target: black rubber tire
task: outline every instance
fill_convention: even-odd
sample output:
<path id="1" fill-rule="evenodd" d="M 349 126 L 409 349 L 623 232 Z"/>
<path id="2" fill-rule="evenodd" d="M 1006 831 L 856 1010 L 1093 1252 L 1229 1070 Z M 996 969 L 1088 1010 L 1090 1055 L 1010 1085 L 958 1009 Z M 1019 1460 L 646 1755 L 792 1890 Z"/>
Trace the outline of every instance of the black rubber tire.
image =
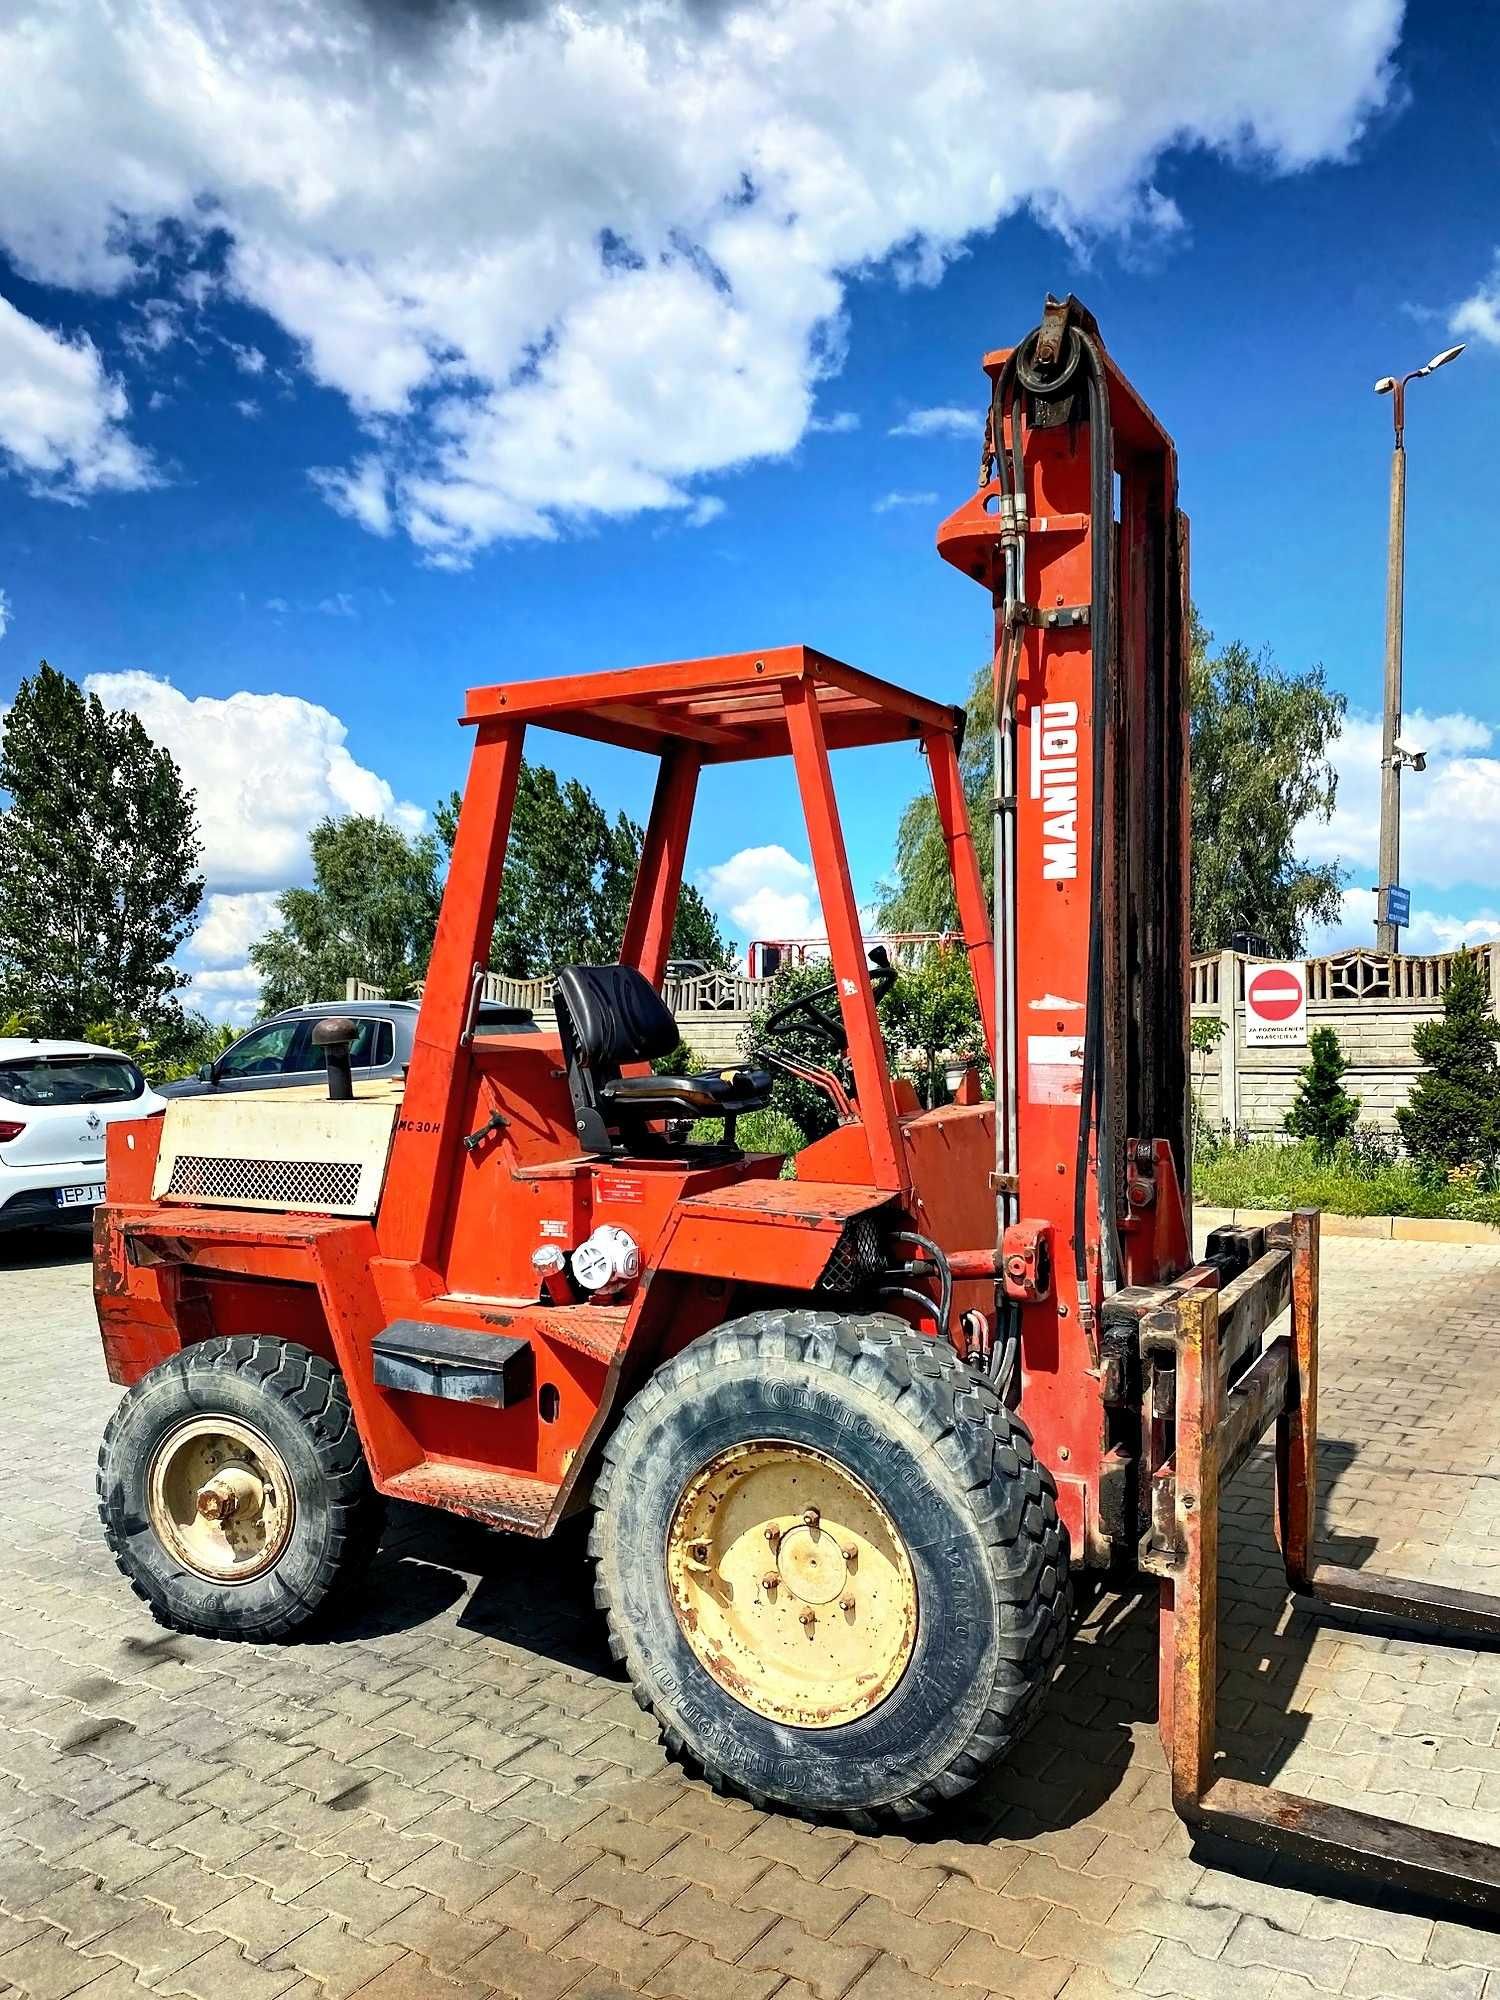
<path id="1" fill-rule="evenodd" d="M 1057 1515 L 1054 1482 L 1035 1457 L 1026 1425 L 943 1343 L 918 1334 L 895 1317 L 782 1309 L 726 1323 L 659 1368 L 627 1407 L 606 1446 L 594 1494 L 595 1600 L 607 1614 L 611 1649 L 627 1669 L 640 1704 L 657 1717 L 670 1752 L 697 1765 L 716 1786 L 768 1806 L 867 1827 L 922 1818 L 969 1788 L 1008 1752 L 1037 1712 L 1068 1630 L 1071 1599 L 1067 1534 Z M 669 1595 L 665 1559 L 668 1528 L 682 1491 L 703 1465 L 727 1448 L 753 1439 L 808 1444 L 845 1464 L 880 1500 L 905 1540 L 919 1593 L 917 1648 L 898 1685 L 870 1714 L 835 1728 L 784 1727 L 739 1703 L 701 1665 L 678 1624 Z"/>
<path id="2" fill-rule="evenodd" d="M 120 1570 L 160 1623 L 184 1632 L 253 1641 L 290 1640 L 326 1609 L 367 1564 L 379 1543 L 385 1503 L 373 1487 L 342 1377 L 327 1361 L 295 1343 L 268 1336 L 205 1339 L 169 1357 L 126 1392 L 104 1432 L 98 1458 L 98 1507 L 106 1538 Z M 145 1499 L 146 1478 L 156 1445 L 183 1418 L 220 1412 L 241 1418 L 258 1428 L 280 1453 L 295 1487 L 296 1513 L 288 1543 L 273 1567 L 254 1579 L 218 1585 L 182 1567 L 150 1526 Z"/>

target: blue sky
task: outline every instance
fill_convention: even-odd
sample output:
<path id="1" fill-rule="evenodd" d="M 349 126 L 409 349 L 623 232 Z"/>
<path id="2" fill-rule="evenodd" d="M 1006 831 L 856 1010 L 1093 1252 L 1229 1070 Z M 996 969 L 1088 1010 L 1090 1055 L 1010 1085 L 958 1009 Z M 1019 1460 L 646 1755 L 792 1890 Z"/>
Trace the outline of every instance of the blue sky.
<path id="1" fill-rule="evenodd" d="M 689 7 L 660 46 L 648 12 L 602 0 L 565 30 L 545 8 L 430 11 L 387 0 L 274 0 L 231 47 L 204 0 L 103 13 L 89 0 L 20 7 L 0 34 L 0 70 L 29 72 L 0 144 L 1 702 L 41 656 L 139 711 L 200 787 L 212 897 L 191 957 L 201 1004 L 244 1018 L 255 1002 L 243 955 L 279 888 L 304 875 L 306 827 L 325 809 L 382 810 L 410 824 L 462 775 L 464 686 L 799 640 L 954 700 L 987 652 L 989 607 L 933 554 L 934 526 L 972 487 L 984 386 L 978 355 L 1033 325 L 1046 290 L 1076 289 L 1179 446 L 1197 603 L 1216 635 L 1266 646 L 1290 668 L 1321 661 L 1354 712 L 1338 754 L 1345 807 L 1307 846 L 1352 868 L 1344 936 L 1369 936 L 1381 651 L 1389 407 L 1370 386 L 1466 336 L 1462 360 L 1411 390 L 1406 711 L 1436 754 L 1405 788 L 1414 949 L 1480 934 L 1500 910 L 1495 469 L 1500 453 L 1499 27 L 1494 12 L 1360 0 L 1243 9 L 1170 0 L 1080 5 L 1066 99 L 1039 52 L 1013 57 L 1001 10 L 978 30 L 922 0 L 765 7 Z M 690 862 L 738 939 L 816 924 L 790 772 L 756 765 L 707 779 Z M 861 893 L 873 892 L 919 766 L 896 751 L 843 759 L 845 825 Z M 639 815 L 650 790 L 644 762 L 552 737 L 537 752 Z"/>

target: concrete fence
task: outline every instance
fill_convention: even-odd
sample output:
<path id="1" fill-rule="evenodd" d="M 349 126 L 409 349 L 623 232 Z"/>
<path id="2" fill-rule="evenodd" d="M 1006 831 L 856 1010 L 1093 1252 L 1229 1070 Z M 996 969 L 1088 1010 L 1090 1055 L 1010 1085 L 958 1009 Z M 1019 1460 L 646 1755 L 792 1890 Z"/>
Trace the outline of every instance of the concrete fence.
<path id="1" fill-rule="evenodd" d="M 1309 1030 L 1330 1026 L 1338 1035 L 1349 1069 L 1345 1087 L 1361 1100 L 1361 1119 L 1393 1129 L 1395 1110 L 1406 1101 L 1420 1072 L 1411 1038 L 1418 1023 L 1439 1016 L 1455 953 L 1390 957 L 1370 951 L 1354 950 L 1307 960 Z M 1261 1136 L 1280 1133 L 1308 1055 L 1305 1047 L 1247 1047 L 1245 1037 L 1245 988 L 1248 972 L 1259 961 L 1241 954 L 1224 952 L 1192 961 L 1192 1010 L 1194 1017 L 1218 1017 L 1226 1026 L 1214 1053 L 1193 1056 L 1193 1081 L 1208 1121 Z M 1476 948 L 1487 977 L 1492 1008 L 1500 991 L 1500 945 Z"/>
<path id="2" fill-rule="evenodd" d="M 1420 1072 L 1411 1043 L 1415 1025 L 1439 1014 L 1455 953 L 1389 957 L 1371 951 L 1355 950 L 1307 959 L 1309 1032 L 1322 1025 L 1335 1028 L 1350 1068 L 1346 1086 L 1361 1099 L 1361 1118 L 1389 1128 Z M 1193 1017 L 1218 1017 L 1226 1026 L 1215 1051 L 1193 1057 L 1193 1081 L 1209 1122 L 1260 1135 L 1281 1133 L 1307 1049 L 1247 1047 L 1245 1040 L 1245 989 L 1248 972 L 1258 961 L 1243 954 L 1224 952 L 1194 958 L 1190 971 Z M 710 1068 L 731 1064 L 742 1056 L 750 1015 L 765 1004 L 773 982 L 730 972 L 711 972 L 690 980 L 666 982 L 662 992 L 699 1064 Z M 551 979 L 517 979 L 494 973 L 486 975 L 485 998 L 530 1007 L 544 1026 L 554 1025 Z M 1476 948 L 1486 972 L 1492 1007 L 1500 995 L 1500 944 Z M 351 980 L 345 998 L 379 999 L 376 988 Z"/>

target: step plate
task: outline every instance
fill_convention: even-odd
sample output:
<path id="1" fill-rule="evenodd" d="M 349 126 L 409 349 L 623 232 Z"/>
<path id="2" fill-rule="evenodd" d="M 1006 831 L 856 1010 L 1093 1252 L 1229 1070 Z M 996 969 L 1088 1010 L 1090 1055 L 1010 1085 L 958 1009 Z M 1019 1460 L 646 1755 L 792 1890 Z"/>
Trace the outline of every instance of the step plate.
<path id="1" fill-rule="evenodd" d="M 399 1320 L 386 1327 L 372 1342 L 374 1381 L 382 1388 L 498 1408 L 508 1407 L 531 1396 L 533 1379 L 532 1350 L 527 1340 L 415 1320 Z"/>

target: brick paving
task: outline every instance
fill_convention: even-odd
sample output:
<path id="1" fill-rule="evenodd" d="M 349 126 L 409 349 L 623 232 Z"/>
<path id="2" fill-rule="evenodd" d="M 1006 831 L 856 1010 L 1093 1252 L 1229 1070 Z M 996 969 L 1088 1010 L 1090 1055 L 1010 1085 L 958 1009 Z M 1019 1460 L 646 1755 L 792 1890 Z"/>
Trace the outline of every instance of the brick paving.
<path id="1" fill-rule="evenodd" d="M 668 1763 L 603 1650 L 576 1528 L 549 1549 L 406 1509 L 395 1515 L 361 1612 L 312 1645 L 248 1648 L 173 1635 L 155 1627 L 112 1569 L 92 1515 L 93 1454 L 115 1393 L 103 1375 L 82 1254 L 38 1240 L 0 1238 L 0 1991 L 49 2000 L 179 1994 L 195 2000 L 604 2000 L 604 1995 L 676 2000 L 1098 2000 L 1122 1992 L 1204 1999 L 1500 2000 L 1500 1934 L 1382 1894 L 1356 1901 L 1329 1878 L 1196 1847 L 1172 1814 L 1155 1724 L 1152 1600 L 1104 1593 L 1088 1609 L 1050 1709 L 1010 1766 L 945 1823 L 918 1836 L 866 1838 L 768 1815 L 720 1798 Z M 1324 1244 L 1324 1533 L 1330 1554 L 1411 1576 L 1500 1589 L 1500 1250 L 1340 1240 Z M 1325 1797 L 1500 1842 L 1500 1655 L 1378 1637 L 1289 1608 L 1271 1543 L 1264 1465 L 1233 1488 L 1226 1522 L 1222 1707 L 1231 1769 Z"/>

